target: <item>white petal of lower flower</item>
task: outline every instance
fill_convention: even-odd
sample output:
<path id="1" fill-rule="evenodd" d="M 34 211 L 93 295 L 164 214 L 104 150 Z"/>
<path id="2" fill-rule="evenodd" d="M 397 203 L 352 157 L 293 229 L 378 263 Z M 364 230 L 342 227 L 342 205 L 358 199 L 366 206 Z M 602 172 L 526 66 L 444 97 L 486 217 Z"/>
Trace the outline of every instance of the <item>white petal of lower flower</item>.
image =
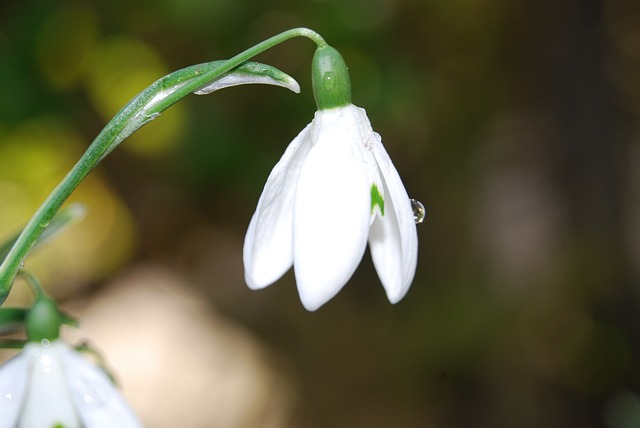
<path id="1" fill-rule="evenodd" d="M 350 117 L 345 117 L 342 108 L 317 112 L 313 123 L 318 132 L 313 146 L 306 159 L 299 177 L 293 213 L 293 233 L 294 267 L 299 294 L 303 304 L 309 310 L 315 310 L 334 296 L 351 277 L 361 259 L 366 247 L 370 218 L 370 184 L 365 167 L 367 152 L 358 140 L 357 132 Z"/>
<path id="2" fill-rule="evenodd" d="M 60 352 L 64 359 L 67 384 L 71 389 L 74 402 L 84 426 L 94 428 L 109 428 L 113 427 L 126 428 L 136 428 L 142 426 L 137 417 L 131 410 L 118 390 L 102 369 L 89 361 L 80 354 L 62 343 L 60 343 Z"/>
<path id="3" fill-rule="evenodd" d="M 55 342 L 46 347 L 35 343 L 28 343 L 23 351 L 29 361 L 29 371 L 31 376 L 29 380 L 28 391 L 18 425 L 19 427 L 32 428 L 59 426 L 67 428 L 82 427 L 72 400 L 65 379 L 64 366 L 57 342 Z"/>
<path id="4" fill-rule="evenodd" d="M 27 378 L 28 360 L 25 354 L 21 353 L 5 363 L 0 368 L 0 428 L 12 428 L 16 427 L 26 388 Z"/>
<path id="5" fill-rule="evenodd" d="M 310 124 L 293 140 L 278 163 L 274 168 L 268 178 L 245 237 L 243 253 L 245 272 L 245 279 L 249 287 L 253 289 L 264 288 L 279 279 L 293 265 L 292 242 L 292 220 L 293 202 L 296 189 L 298 176 L 304 160 L 311 146 L 310 140 L 311 126 Z"/>
<path id="6" fill-rule="evenodd" d="M 374 264 L 389 299 L 392 303 L 396 303 L 403 298 L 410 286 L 414 276 L 417 263 L 418 244 L 416 227 L 410 201 L 400 177 L 390 159 L 381 142 L 379 135 L 374 134 L 373 152 L 382 174 L 385 185 L 385 209 L 386 219 L 376 219 L 373 223 L 369 239 L 370 250 Z"/>

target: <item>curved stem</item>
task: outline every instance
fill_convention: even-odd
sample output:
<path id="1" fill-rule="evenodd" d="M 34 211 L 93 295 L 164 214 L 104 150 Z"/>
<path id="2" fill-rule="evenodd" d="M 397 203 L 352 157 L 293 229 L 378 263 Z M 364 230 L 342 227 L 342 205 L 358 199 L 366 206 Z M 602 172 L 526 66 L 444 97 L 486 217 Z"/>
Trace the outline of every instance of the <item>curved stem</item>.
<path id="1" fill-rule="evenodd" d="M 163 111 L 185 96 L 207 85 L 229 71 L 256 55 L 287 40 L 296 37 L 306 37 L 315 42 L 318 47 L 326 46 L 326 42 L 318 33 L 306 28 L 295 28 L 276 35 L 252 47 L 222 63 L 211 67 L 205 65 L 189 67 L 171 74 L 157 81 L 132 99 L 126 106 L 122 108 L 99 134 L 77 163 L 50 194 L 34 214 L 27 224 L 0 266 L 0 305 L 5 301 L 15 278 L 29 252 L 64 202 L 94 167 L 121 142 L 142 126 L 155 118 Z"/>
<path id="2" fill-rule="evenodd" d="M 188 82 L 171 94 L 174 96 L 168 97 L 156 104 L 157 108 L 150 110 L 150 114 L 162 111 L 183 97 L 201 88 L 219 76 L 257 55 L 283 42 L 292 38 L 302 36 L 310 39 L 315 42 L 318 47 L 322 47 L 326 45 L 325 41 L 319 34 L 312 30 L 305 28 L 296 28 L 284 32 L 270 38 L 236 55 L 225 62 Z"/>
<path id="3" fill-rule="evenodd" d="M 41 284 L 37 278 L 25 270 L 21 270 L 19 273 L 26 281 L 32 289 L 35 299 L 42 297 L 46 297 L 46 294 Z"/>

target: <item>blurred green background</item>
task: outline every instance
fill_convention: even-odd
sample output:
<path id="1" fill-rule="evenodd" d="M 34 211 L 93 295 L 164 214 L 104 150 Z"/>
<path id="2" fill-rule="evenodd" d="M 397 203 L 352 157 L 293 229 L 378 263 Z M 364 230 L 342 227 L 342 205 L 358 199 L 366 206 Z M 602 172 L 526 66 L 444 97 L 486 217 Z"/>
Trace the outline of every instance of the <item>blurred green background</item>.
<path id="1" fill-rule="evenodd" d="M 414 284 L 405 299 L 394 307 L 387 302 L 368 255 L 342 292 L 316 313 L 306 313 L 298 300 L 292 273 L 260 293 L 247 290 L 242 277 L 241 242 L 267 176 L 293 137 L 311 120 L 315 109 L 310 84 L 311 41 L 292 40 L 256 58 L 293 75 L 302 85 L 300 96 L 274 87 L 240 87 L 182 101 L 117 149 L 71 198 L 89 206 L 89 217 L 30 261 L 31 269 L 62 302 L 91 297 L 132 266 L 159 265 L 181 278 L 209 309 L 244 331 L 267 352 L 291 387 L 284 427 L 640 427 L 640 167 L 640 3 L 636 0 L 288 0 L 261 2 L 241 0 L 45 1 L 3 1 L 0 10 L 0 240 L 16 232 L 109 119 L 131 97 L 165 73 L 196 63 L 226 58 L 278 32 L 297 26 L 313 27 L 344 55 L 351 72 L 354 103 L 366 109 L 412 196 L 427 205 L 427 220 L 419 226 L 420 256 Z M 29 296 L 16 286 L 11 297 L 17 303 Z M 206 394 L 194 395 L 204 409 L 209 405 Z M 240 426 L 267 426 L 258 419 Z M 180 372 L 179 363 L 164 370 Z"/>

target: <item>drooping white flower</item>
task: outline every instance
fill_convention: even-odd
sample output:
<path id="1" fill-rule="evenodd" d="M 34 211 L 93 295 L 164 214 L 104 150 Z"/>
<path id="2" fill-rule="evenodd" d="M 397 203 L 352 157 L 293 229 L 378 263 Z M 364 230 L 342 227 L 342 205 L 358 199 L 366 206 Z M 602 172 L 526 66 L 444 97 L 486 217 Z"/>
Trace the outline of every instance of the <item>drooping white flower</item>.
<path id="1" fill-rule="evenodd" d="M 66 428 L 81 427 L 91 428 L 140 427 L 140 423 L 110 379 L 100 368 L 86 359 L 79 353 L 61 341 L 57 340 L 50 342 L 45 340 L 41 343 L 33 342 L 27 343 L 22 352 L 0 367 L 0 428 L 28 427 L 33 428 L 48 428 L 62 426 Z"/>
<path id="2" fill-rule="evenodd" d="M 340 53 L 326 45 L 315 52 L 313 71 L 314 92 L 319 109 L 311 123 L 294 139 L 270 174 L 247 232 L 244 247 L 245 279 L 251 289 L 264 288 L 277 280 L 293 266 L 300 298 L 306 309 L 315 310 L 332 298 L 348 281 L 362 258 L 368 242 L 376 270 L 391 302 L 396 303 L 406 294 L 414 276 L 417 260 L 417 235 L 411 203 L 401 180 L 381 142 L 380 136 L 373 131 L 365 111 L 351 104 L 348 72 Z"/>

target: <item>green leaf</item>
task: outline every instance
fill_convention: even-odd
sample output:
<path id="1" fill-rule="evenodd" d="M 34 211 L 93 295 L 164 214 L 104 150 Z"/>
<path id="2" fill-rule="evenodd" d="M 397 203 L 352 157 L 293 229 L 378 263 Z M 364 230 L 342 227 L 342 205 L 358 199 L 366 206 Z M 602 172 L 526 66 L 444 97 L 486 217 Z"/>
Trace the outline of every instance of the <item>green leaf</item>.
<path id="1" fill-rule="evenodd" d="M 62 322 L 65 326 L 66 325 L 77 328 L 79 326 L 79 322 L 77 318 L 73 317 L 68 314 L 64 312 L 61 312 Z"/>
<path id="2" fill-rule="evenodd" d="M 60 211 L 45 228 L 44 230 L 36 242 L 34 248 L 52 239 L 68 226 L 86 215 L 86 210 L 84 206 L 76 203 L 62 209 Z M 4 260 L 19 237 L 19 233 L 0 246 L 0 263 Z"/>

